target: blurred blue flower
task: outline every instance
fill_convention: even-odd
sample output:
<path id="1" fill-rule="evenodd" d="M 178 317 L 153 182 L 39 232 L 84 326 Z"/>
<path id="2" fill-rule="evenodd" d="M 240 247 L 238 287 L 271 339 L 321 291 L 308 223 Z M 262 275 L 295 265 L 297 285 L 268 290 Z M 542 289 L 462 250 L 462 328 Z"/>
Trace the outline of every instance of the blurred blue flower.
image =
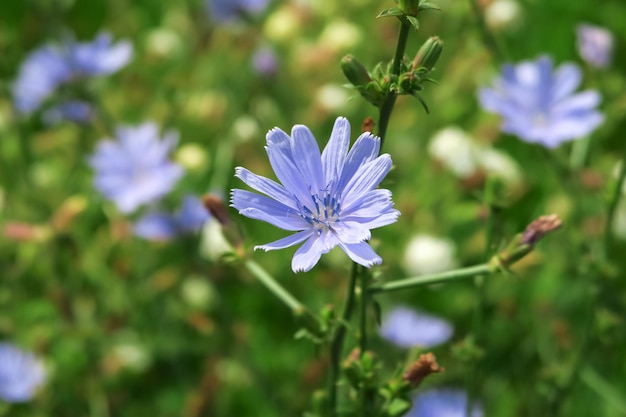
<path id="1" fill-rule="evenodd" d="M 62 45 L 46 45 L 30 53 L 21 66 L 16 80 L 13 86 L 13 94 L 16 108 L 20 113 L 29 114 L 37 110 L 46 99 L 61 85 L 75 79 L 110 74 L 120 69 L 130 61 L 133 52 L 131 43 L 127 41 L 121 41 L 113 46 L 111 35 L 107 33 L 100 33 L 93 42 L 78 43 L 74 41 L 67 41 Z"/>
<path id="2" fill-rule="evenodd" d="M 38 360 L 30 353 L 26 352 L 11 344 L 7 343 L 0 343 L 0 399 L 9 402 L 21 402 L 28 401 L 34 394 L 38 386 L 42 384 L 45 378 L 45 371 L 42 363 Z"/>
<path id="3" fill-rule="evenodd" d="M 310 270 L 319 260 L 321 255 L 338 245 L 353 261 L 368 267 L 383 261 L 366 242 L 371 236 L 370 229 L 380 227 L 395 222 L 400 213 L 394 209 L 390 191 L 383 189 L 375 189 L 391 168 L 392 162 L 388 153 L 378 156 L 380 149 L 380 139 L 367 132 L 360 135 L 349 153 L 350 135 L 350 124 L 345 118 L 339 117 L 335 123 L 329 141 L 322 154 L 312 132 L 304 125 L 294 125 L 290 136 L 279 128 L 268 131 L 266 150 L 273 169 L 281 184 L 267 178 L 259 176 L 241 167 L 236 167 L 236 176 L 249 186 L 266 196 L 238 189 L 232 189 L 232 206 L 245 216 L 267 222 L 277 227 L 297 233 L 274 242 L 254 247 L 266 251 L 286 248 L 304 242 L 292 258 L 292 268 L 294 272 Z"/>
<path id="4" fill-rule="evenodd" d="M 407 307 L 402 306 L 396 307 L 383 318 L 382 324 L 380 330 L 380 336 L 401 347 L 409 348 L 417 346 L 427 348 L 435 346 L 444 343 L 450 339 L 453 333 L 453 328 L 448 322 L 435 316 L 416 311 Z"/>
<path id="5" fill-rule="evenodd" d="M 168 240 L 182 234 L 190 233 L 194 233 L 200 230 L 204 224 L 209 218 L 208 212 L 200 199 L 194 196 L 189 195 L 184 197 L 181 208 L 173 215 L 165 213 L 155 212 L 146 214 L 137 221 L 134 226 L 134 234 L 148 240 Z"/>
<path id="6" fill-rule="evenodd" d="M 278 65 L 277 58 L 275 53 L 272 48 L 266 47 L 261 47 L 256 50 L 252 58 L 252 64 L 254 69 L 259 75 L 268 76 L 272 76 L 276 73 L 278 69 Z"/>
<path id="7" fill-rule="evenodd" d="M 136 127 L 121 127 L 116 130 L 117 141 L 105 140 L 99 143 L 95 152 L 88 161 L 96 173 L 94 181 L 95 188 L 107 198 L 114 202 L 122 213 L 130 213 L 137 209 L 140 205 L 152 202 L 169 192 L 183 174 L 183 168 L 169 160 L 168 154 L 177 142 L 177 134 L 173 132 L 167 133 L 161 141 L 157 126 L 153 123 L 145 123 Z"/>
<path id="8" fill-rule="evenodd" d="M 87 102 L 76 100 L 63 102 L 50 108 L 43 112 L 42 119 L 46 124 L 51 125 L 57 124 L 64 120 L 66 120 L 81 124 L 87 123 L 92 119 L 94 112 L 93 107 Z"/>
<path id="9" fill-rule="evenodd" d="M 206 2 L 209 10 L 214 19 L 221 22 L 226 22 L 235 19 L 243 14 L 258 13 L 262 11 L 267 7 L 269 0 L 207 0 Z"/>
<path id="10" fill-rule="evenodd" d="M 576 27 L 577 41 L 577 46 L 578 52 L 582 59 L 590 65 L 597 68 L 606 68 L 611 63 L 614 44 L 614 38 L 610 31 L 601 27 L 588 24 L 581 24 Z"/>
<path id="11" fill-rule="evenodd" d="M 589 90 L 575 94 L 574 92 L 579 86 L 582 78 L 580 69 L 575 64 L 564 64 L 553 70 L 551 58 L 544 56 L 535 61 L 525 61 L 515 66 L 508 64 L 503 66 L 502 76 L 496 79 L 492 88 L 482 88 L 479 92 L 479 99 L 484 109 L 499 114 L 503 117 L 502 131 L 516 135 L 524 141 L 538 143 L 550 148 L 556 147 L 563 142 L 582 137 L 590 133 L 604 121 L 604 116 L 596 110 L 601 100 L 600 94 L 594 90 Z"/>
<path id="12" fill-rule="evenodd" d="M 467 417 L 466 409 L 467 405 L 467 399 L 466 395 L 463 391 L 450 389 L 431 389 L 416 396 L 412 408 L 405 417 Z M 475 404 L 471 407 L 469 417 L 481 417 L 484 415 L 481 405 Z"/>

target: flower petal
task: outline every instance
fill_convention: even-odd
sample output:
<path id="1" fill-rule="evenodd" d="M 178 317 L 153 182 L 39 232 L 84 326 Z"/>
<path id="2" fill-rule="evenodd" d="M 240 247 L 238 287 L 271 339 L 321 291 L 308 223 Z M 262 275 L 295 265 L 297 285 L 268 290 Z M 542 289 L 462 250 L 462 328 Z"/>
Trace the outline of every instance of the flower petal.
<path id="1" fill-rule="evenodd" d="M 380 149 L 380 139 L 368 132 L 365 132 L 359 136 L 347 156 L 345 164 L 341 173 L 341 178 L 337 186 L 336 192 L 342 192 L 345 186 L 352 178 L 360 167 L 374 159 L 378 156 Z"/>
<path id="2" fill-rule="evenodd" d="M 321 157 L 319 146 L 310 130 L 305 125 L 295 125 L 292 130 L 291 148 L 294 161 L 302 176 L 311 187 L 311 191 L 315 193 L 326 188 L 324 176 L 322 168 Z"/>
<path id="3" fill-rule="evenodd" d="M 339 180 L 346 158 L 350 142 L 350 125 L 347 119 L 343 117 L 338 117 L 335 122 L 329 141 L 324 150 L 321 157 L 326 182 L 335 181 Z"/>
<path id="4" fill-rule="evenodd" d="M 329 234 L 322 233 L 321 235 L 313 234 L 295 253 L 292 260 L 292 270 L 295 272 L 307 272 L 315 266 L 319 260 L 322 254 L 327 253 L 334 245 L 330 246 L 329 238 Z"/>
<path id="5" fill-rule="evenodd" d="M 368 243 L 364 242 L 357 243 L 351 244 L 346 244 L 339 241 L 339 245 L 350 258 L 355 262 L 368 268 L 376 264 L 377 265 L 382 263 L 382 258 L 378 256 Z"/>
<path id="6" fill-rule="evenodd" d="M 244 215 L 251 218 L 265 221 L 280 228 L 293 231 L 306 229 L 310 226 L 295 210 L 265 196 L 253 193 L 245 190 L 233 189 L 231 199 L 232 206 L 238 210 L 240 214 Z"/>
<path id="7" fill-rule="evenodd" d="M 300 201 L 306 201 L 310 200 L 310 194 L 308 184 L 305 177 L 303 178 L 293 158 L 288 135 L 281 130 L 276 128 L 267 133 L 267 137 L 268 145 L 266 149 L 271 165 L 277 177 L 284 187 Z"/>
<path id="8" fill-rule="evenodd" d="M 261 249 L 267 251 L 282 249 L 295 245 L 305 240 L 311 236 L 314 232 L 311 230 L 304 230 L 299 232 L 281 239 L 262 245 L 258 245 L 254 247 L 254 250 Z"/>
<path id="9" fill-rule="evenodd" d="M 390 154 L 384 154 L 374 160 L 360 167 L 353 177 L 346 185 L 343 192 L 343 204 L 349 206 L 356 200 L 360 198 L 362 195 L 378 186 L 378 185 L 390 170 L 392 165 Z"/>
<path id="10" fill-rule="evenodd" d="M 289 207 L 296 207 L 296 204 L 291 194 L 281 185 L 270 179 L 257 175 L 242 167 L 237 167 L 235 170 L 235 176 L 242 180 L 246 184 L 252 188 L 276 200 Z"/>

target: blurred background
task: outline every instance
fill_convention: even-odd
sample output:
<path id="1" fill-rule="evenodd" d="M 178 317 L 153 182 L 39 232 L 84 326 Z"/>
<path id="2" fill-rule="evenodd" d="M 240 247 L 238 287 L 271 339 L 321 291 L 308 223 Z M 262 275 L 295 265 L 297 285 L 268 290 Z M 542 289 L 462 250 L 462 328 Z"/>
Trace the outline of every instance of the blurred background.
<path id="1" fill-rule="evenodd" d="M 395 18 L 375 19 L 380 11 L 395 4 L 391 1 L 346 0 L 226 1 L 31 0 L 4 2 L 0 17 L 0 340 L 32 352 L 43 364 L 47 376 L 28 402 L 0 401 L 0 416 L 65 416 L 301 416 L 310 406 L 312 393 L 326 385 L 327 352 L 293 336 L 298 328 L 290 312 L 236 262 L 220 261 L 223 244 L 213 239 L 216 229 L 200 223 L 165 232 L 137 232 L 150 212 L 176 213 L 185 197 L 214 193 L 228 199 L 230 188 L 248 188 L 233 176 L 235 165 L 274 179 L 264 151 L 266 131 L 277 126 L 288 132 L 294 124 L 306 124 L 324 147 L 337 116 L 347 116 L 355 139 L 366 116 L 376 118 L 378 111 L 347 86 L 338 62 L 348 52 L 368 67 L 393 58 L 399 25 Z M 626 205 L 618 205 L 609 238 L 604 227 L 624 150 L 626 122 L 626 4 L 621 0 L 590 2 L 519 0 L 437 1 L 441 10 L 422 13 L 419 31 L 410 33 L 407 55 L 410 60 L 428 37 L 437 35 L 445 42 L 443 53 L 422 96 L 431 109 L 429 115 L 412 97 L 399 97 L 383 149 L 393 157 L 394 168 L 383 182 L 402 214 L 397 223 L 373 232 L 373 245 L 385 261 L 375 274 L 383 281 L 483 263 L 488 239 L 499 248 L 540 214 L 558 213 L 565 225 L 506 274 L 495 274 L 480 282 L 473 280 L 378 295 L 384 314 L 398 304 L 435 314 L 455 328 L 450 340 L 431 349 L 446 372 L 428 378 L 420 390 L 443 386 L 470 392 L 488 416 L 626 416 L 626 277 Z M 582 162 L 571 165 L 572 142 L 549 150 L 500 132 L 500 118 L 481 109 L 477 89 L 491 84 L 503 64 L 532 60 L 549 55 L 556 66 L 569 61 L 582 68 L 582 88 L 600 91 L 605 122 L 590 135 Z M 119 126 L 135 126 L 154 122 L 160 138 L 177 133 L 168 157 L 183 170 L 177 182 L 156 201 L 126 213 L 93 184 L 97 169 L 90 162 L 105 139 L 117 139 Z M 31 112 L 16 105 L 16 87 L 34 50 L 70 42 L 89 43 L 106 31 L 113 45 L 126 44 L 133 52 L 112 71 L 89 69 L 68 81 L 59 82 Z M 290 265 L 293 249 L 250 255 L 313 311 L 343 301 L 351 263 L 342 251 L 333 250 L 309 273 L 293 274 Z M 603 27 L 614 37 L 613 59 L 603 68 L 595 68 L 577 50 L 577 28 L 582 22 Z M 284 231 L 229 211 L 244 232 L 246 249 L 287 236 Z M 412 353 L 378 336 L 371 343 L 390 378 Z M 54 65 L 43 66 L 26 83 L 44 88 Z M 497 179 L 490 217 L 482 194 L 488 177 Z M 57 104 L 77 99 L 88 105 L 72 117 Z M 486 218 L 492 221 L 491 235 L 487 237 Z"/>

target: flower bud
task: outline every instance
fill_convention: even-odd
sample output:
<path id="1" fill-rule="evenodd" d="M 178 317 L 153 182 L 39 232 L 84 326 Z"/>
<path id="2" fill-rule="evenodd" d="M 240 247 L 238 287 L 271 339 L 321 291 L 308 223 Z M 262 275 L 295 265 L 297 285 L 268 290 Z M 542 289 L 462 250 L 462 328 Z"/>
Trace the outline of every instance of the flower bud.
<path id="1" fill-rule="evenodd" d="M 432 71 L 442 52 L 443 46 L 443 42 L 440 38 L 435 36 L 436 37 L 430 37 L 422 46 L 419 50 L 413 62 L 412 68 L 415 70 L 421 67 L 425 68 L 428 72 Z"/>
<path id="2" fill-rule="evenodd" d="M 346 55 L 341 59 L 340 64 L 342 71 L 351 84 L 357 87 L 367 85 L 372 80 L 367 70 L 354 56 L 350 55 Z"/>

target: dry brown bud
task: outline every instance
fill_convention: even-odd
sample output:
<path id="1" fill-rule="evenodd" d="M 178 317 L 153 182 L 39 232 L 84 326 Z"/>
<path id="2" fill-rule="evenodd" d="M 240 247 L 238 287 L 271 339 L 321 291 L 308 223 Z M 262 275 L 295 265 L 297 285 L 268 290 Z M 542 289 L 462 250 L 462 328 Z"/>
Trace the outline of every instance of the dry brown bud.
<path id="1" fill-rule="evenodd" d="M 554 214 L 542 216 L 530 223 L 526 228 L 523 234 L 521 243 L 533 246 L 545 235 L 561 227 L 562 225 L 562 221 L 557 214 Z"/>
<path id="2" fill-rule="evenodd" d="M 361 131 L 362 133 L 367 132 L 368 132 L 372 133 L 375 124 L 373 119 L 369 116 L 365 118 L 362 124 Z"/>
<path id="3" fill-rule="evenodd" d="M 205 208 L 209 211 L 212 216 L 218 220 L 221 225 L 226 226 L 230 224 L 231 222 L 227 207 L 221 197 L 214 194 L 207 194 L 203 196 L 202 201 Z"/>
<path id="4" fill-rule="evenodd" d="M 420 355 L 420 356 L 403 375 L 403 379 L 408 382 L 414 387 L 419 386 L 424 379 L 429 375 L 435 373 L 443 372 L 445 369 L 437 364 L 435 356 L 430 352 Z"/>

